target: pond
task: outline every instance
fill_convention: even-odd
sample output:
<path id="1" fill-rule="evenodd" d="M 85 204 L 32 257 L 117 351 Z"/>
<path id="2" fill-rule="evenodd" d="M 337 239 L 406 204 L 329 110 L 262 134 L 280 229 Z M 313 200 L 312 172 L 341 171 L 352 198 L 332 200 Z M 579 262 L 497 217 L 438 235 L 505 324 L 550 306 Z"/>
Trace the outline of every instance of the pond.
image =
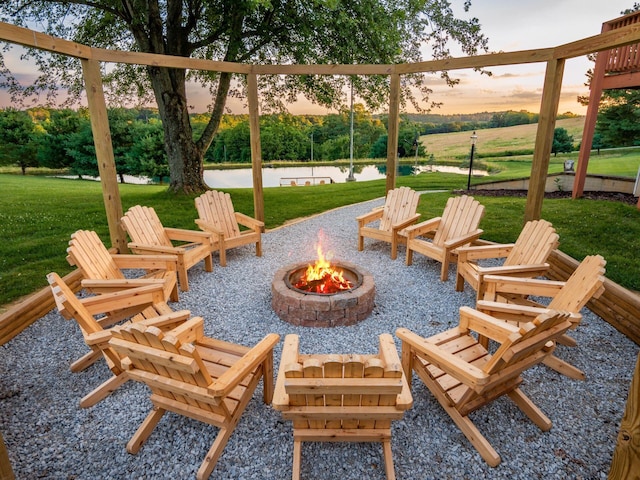
<path id="1" fill-rule="evenodd" d="M 271 167 L 264 166 L 262 170 L 263 187 L 268 187 L 300 185 L 315 185 L 323 183 L 345 183 L 349 175 L 349 166 Z M 209 169 L 204 171 L 204 181 L 211 188 L 252 188 L 252 168 L 242 168 L 240 169 Z M 400 165 L 397 174 L 401 176 L 414 175 L 424 172 L 435 171 L 468 175 L 469 169 L 452 166 L 428 166 Z M 358 181 L 382 179 L 386 177 L 386 165 L 359 165 L 354 167 L 353 177 Z M 473 170 L 473 176 L 486 176 L 487 172 L 480 170 Z"/>

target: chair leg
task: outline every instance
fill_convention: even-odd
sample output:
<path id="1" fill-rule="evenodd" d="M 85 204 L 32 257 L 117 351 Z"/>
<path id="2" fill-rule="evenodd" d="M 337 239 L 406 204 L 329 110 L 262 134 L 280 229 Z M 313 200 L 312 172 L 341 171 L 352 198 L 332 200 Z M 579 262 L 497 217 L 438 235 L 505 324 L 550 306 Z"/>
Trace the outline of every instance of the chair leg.
<path id="1" fill-rule="evenodd" d="M 448 255 L 445 255 L 445 257 L 442 262 L 441 269 L 441 275 L 440 277 L 441 281 L 447 281 L 448 279 L 449 264 Z"/>
<path id="2" fill-rule="evenodd" d="M 221 428 L 199 469 L 196 476 L 197 480 L 208 480 L 226 445 L 234 429 L 235 424 L 230 427 Z"/>
<path id="3" fill-rule="evenodd" d="M 456 283 L 455 290 L 459 292 L 462 292 L 464 289 L 464 277 L 459 273 L 457 273 L 456 276 Z"/>
<path id="4" fill-rule="evenodd" d="M 211 253 L 210 253 L 204 258 L 205 266 L 205 271 L 210 272 L 214 271 L 213 270 L 213 261 Z"/>
<path id="5" fill-rule="evenodd" d="M 358 251 L 363 251 L 364 247 L 364 238 L 362 235 L 358 235 L 358 242 L 357 247 Z"/>
<path id="6" fill-rule="evenodd" d="M 256 242 L 256 255 L 257 257 L 261 257 L 262 255 L 262 243 L 263 242 L 260 241 Z"/>
<path id="7" fill-rule="evenodd" d="M 178 282 L 180 286 L 181 291 L 185 292 L 189 290 L 189 285 L 186 265 L 184 263 L 184 259 L 178 258 L 178 269 L 177 267 Z"/>
<path id="8" fill-rule="evenodd" d="M 448 400 L 440 390 L 437 382 L 429 377 L 428 373 L 418 370 L 417 372 L 424 383 L 468 440 L 478 452 L 489 466 L 495 467 L 499 465 L 501 461 L 500 456 L 468 417 L 460 414 L 456 408 L 450 405 Z"/>
<path id="9" fill-rule="evenodd" d="M 165 409 L 155 406 L 148 415 L 127 444 L 126 448 L 129 453 L 136 454 L 144 443 L 148 438 L 166 411 Z"/>
<path id="10" fill-rule="evenodd" d="M 220 266 L 222 267 L 226 267 L 227 263 L 226 262 L 226 250 L 222 247 L 224 246 L 220 246 L 219 253 L 219 258 Z"/>
<path id="11" fill-rule="evenodd" d="M 75 361 L 70 365 L 70 370 L 74 373 L 79 372 L 87 368 L 98 360 L 102 355 L 101 351 L 97 347 L 88 352 L 84 355 Z"/>
<path id="12" fill-rule="evenodd" d="M 395 235 L 392 235 L 391 246 L 391 259 L 394 260 L 397 258 L 398 243 L 397 239 Z"/>
<path id="13" fill-rule="evenodd" d="M 382 442 L 386 476 L 387 480 L 396 480 L 395 474 L 392 455 L 391 444 L 390 438 Z"/>
<path id="14" fill-rule="evenodd" d="M 516 404 L 529 418 L 534 423 L 543 431 L 549 431 L 552 425 L 551 421 L 519 388 L 517 388 L 507 394 Z"/>
<path id="15" fill-rule="evenodd" d="M 302 442 L 294 439 L 293 461 L 293 465 L 292 480 L 300 480 L 301 470 L 301 448 Z"/>
<path id="16" fill-rule="evenodd" d="M 113 376 L 82 398 L 80 402 L 80 407 L 85 408 L 92 407 L 105 398 L 128 380 L 126 373 L 121 373 L 121 374 Z"/>
<path id="17" fill-rule="evenodd" d="M 576 367 L 559 358 L 554 355 L 551 355 L 546 357 L 543 361 L 544 364 L 556 371 L 570 378 L 577 380 L 585 380 L 586 376 L 584 372 Z"/>
<path id="18" fill-rule="evenodd" d="M 173 287 L 169 296 L 169 299 L 173 302 L 178 302 L 179 300 L 179 295 L 177 281 L 176 282 Z"/>

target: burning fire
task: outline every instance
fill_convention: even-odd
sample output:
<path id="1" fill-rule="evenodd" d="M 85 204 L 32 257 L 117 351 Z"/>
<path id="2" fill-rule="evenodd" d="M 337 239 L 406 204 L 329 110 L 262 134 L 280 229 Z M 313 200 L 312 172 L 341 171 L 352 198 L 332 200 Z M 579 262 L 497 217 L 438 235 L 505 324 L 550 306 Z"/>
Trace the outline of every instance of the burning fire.
<path id="1" fill-rule="evenodd" d="M 344 278 L 342 270 L 335 268 L 324 256 L 321 245 L 318 244 L 317 249 L 318 259 L 313 265 L 309 265 L 304 274 L 293 286 L 297 289 L 314 293 L 331 294 L 346 290 L 353 288 L 353 284 L 348 280 Z"/>

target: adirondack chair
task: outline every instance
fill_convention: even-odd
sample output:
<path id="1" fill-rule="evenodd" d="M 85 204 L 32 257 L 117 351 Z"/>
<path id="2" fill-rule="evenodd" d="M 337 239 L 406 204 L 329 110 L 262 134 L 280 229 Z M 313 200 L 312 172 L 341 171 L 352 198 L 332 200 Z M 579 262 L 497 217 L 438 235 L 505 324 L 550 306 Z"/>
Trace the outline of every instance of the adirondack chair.
<path id="1" fill-rule="evenodd" d="M 71 371 L 76 372 L 83 370 L 98 358 L 103 357 L 113 375 L 107 380 L 81 399 L 80 404 L 81 408 L 88 408 L 96 404 L 125 383 L 129 378 L 121 367 L 121 358 L 108 344 L 112 330 L 104 326 L 129 318 L 128 323 L 139 323 L 145 325 L 153 325 L 159 328 L 170 329 L 190 318 L 189 311 L 185 310 L 163 314 L 156 309 L 161 304 L 164 294 L 160 285 L 142 286 L 82 299 L 78 299 L 73 292 L 56 273 L 50 273 L 47 278 L 59 312 L 66 319 L 74 318 L 80 328 L 86 344 L 91 350 L 90 355 L 86 355 L 71 365 Z"/>
<path id="2" fill-rule="evenodd" d="M 598 298 L 604 291 L 604 278 L 606 261 L 599 255 L 592 255 L 584 259 L 566 282 L 536 279 L 489 275 L 484 277 L 485 286 L 484 299 L 477 302 L 476 309 L 500 319 L 508 320 L 517 324 L 528 321 L 547 310 L 563 310 L 578 314 L 591 298 Z M 586 374 L 581 370 L 552 354 L 545 358 L 543 363 L 562 374 L 575 379 L 584 380 Z M 576 346 L 576 340 L 565 334 L 558 339 L 558 343 L 568 346 Z M 547 305 L 531 300 L 530 296 L 551 298 Z M 571 329 L 576 329 L 582 319 L 579 315 L 573 320 Z"/>
<path id="3" fill-rule="evenodd" d="M 75 265 L 83 274 L 82 287 L 93 293 L 105 293 L 138 286 L 158 284 L 163 286 L 165 300 L 179 301 L 176 274 L 177 257 L 172 255 L 139 255 L 113 254 L 109 252 L 95 231 L 79 230 L 72 234 L 67 251 L 67 259 L 70 265 Z M 142 269 L 146 272 L 142 276 L 135 278 L 126 278 L 121 269 Z"/>
<path id="4" fill-rule="evenodd" d="M 202 231 L 213 233 L 213 251 L 218 250 L 221 266 L 226 266 L 226 250 L 240 246 L 255 243 L 256 247 L 256 256 L 262 256 L 261 234 L 264 227 L 264 223 L 249 216 L 235 211 L 229 194 L 211 190 L 194 199 L 199 216 L 195 222 Z M 248 227 L 248 230 L 240 230 L 240 225 Z"/>
<path id="5" fill-rule="evenodd" d="M 396 260 L 398 243 L 404 243 L 407 239 L 398 234 L 401 230 L 415 223 L 420 216 L 416 211 L 419 200 L 419 194 L 408 187 L 402 187 L 388 191 L 384 206 L 377 208 L 366 214 L 357 217 L 358 227 L 358 251 L 362 251 L 364 247 L 364 237 L 387 242 L 391 244 L 391 258 Z M 379 220 L 378 227 L 366 226 Z"/>
<path id="6" fill-rule="evenodd" d="M 456 290 L 463 291 L 465 279 L 477 293 L 477 299 L 483 298 L 483 279 L 486 274 L 505 275 L 532 278 L 544 274 L 549 266 L 547 262 L 548 256 L 559 244 L 559 237 L 551 223 L 544 220 L 534 220 L 526 223 L 515 243 L 478 246 L 461 247 L 457 249 L 458 258 L 457 267 Z M 479 265 L 478 260 L 505 258 L 501 266 L 492 267 Z"/>
<path id="7" fill-rule="evenodd" d="M 121 219 L 121 224 L 128 234 L 132 241 L 127 245 L 133 252 L 141 254 L 169 254 L 178 256 L 177 273 L 181 291 L 188 291 L 189 287 L 187 271 L 204 259 L 205 270 L 210 273 L 213 269 L 213 265 L 211 255 L 213 247 L 212 233 L 181 229 L 163 227 L 154 209 L 137 205 L 129 209 Z M 183 242 L 189 242 L 174 246 L 172 241 Z"/>
<path id="8" fill-rule="evenodd" d="M 406 237 L 406 264 L 411 266 L 414 251 L 441 262 L 441 280 L 445 282 L 448 278 L 449 264 L 457 259 L 456 248 L 469 245 L 480 237 L 483 231 L 477 227 L 484 214 L 484 206 L 472 197 L 464 195 L 462 196 L 449 198 L 441 217 L 436 217 L 404 229 L 400 233 Z M 426 237 L 433 237 L 429 242 Z"/>
<path id="9" fill-rule="evenodd" d="M 428 338 L 424 338 L 404 328 L 397 329 L 396 334 L 402 341 L 402 361 L 406 377 L 410 383 L 412 371 L 416 373 L 485 461 L 494 468 L 501 462 L 500 456 L 472 422 L 468 415 L 506 394 L 541 430 L 548 431 L 552 425 L 551 420 L 518 388 L 522 381 L 521 373 L 542 361 L 554 351 L 556 339 L 571 327 L 571 313 L 550 310 L 540 315 L 533 320 L 518 327 L 468 307 L 461 307 L 459 326 Z M 492 355 L 480 344 L 473 332 L 485 334 L 500 345 Z"/>
<path id="10" fill-rule="evenodd" d="M 251 398 L 261 378 L 263 379 L 263 393 L 265 403 L 270 403 L 273 395 L 273 349 L 280 339 L 277 334 L 269 334 L 254 347 L 250 348 L 203 336 L 203 318 L 195 317 L 165 334 L 157 328 L 133 324 L 114 328 L 110 346 L 124 358 L 122 365 L 128 376 L 149 386 L 154 407 L 127 444 L 127 452 L 134 454 L 138 452 L 167 410 L 219 427 L 219 432 L 200 467 L 197 473 L 197 479 L 205 479 L 210 476 L 229 438 Z"/>
<path id="11" fill-rule="evenodd" d="M 382 442 L 386 475 L 389 480 L 395 479 L 391 447 L 391 421 L 401 419 L 405 410 L 411 408 L 413 401 L 391 334 L 379 335 L 379 355 L 300 355 L 299 350 L 299 339 L 297 335 L 289 334 L 285 339 L 273 402 L 274 408 L 282 412 L 284 418 L 293 421 L 294 453 L 292 479 L 297 480 L 301 474 L 301 451 L 303 442 L 318 441 L 366 442 Z"/>

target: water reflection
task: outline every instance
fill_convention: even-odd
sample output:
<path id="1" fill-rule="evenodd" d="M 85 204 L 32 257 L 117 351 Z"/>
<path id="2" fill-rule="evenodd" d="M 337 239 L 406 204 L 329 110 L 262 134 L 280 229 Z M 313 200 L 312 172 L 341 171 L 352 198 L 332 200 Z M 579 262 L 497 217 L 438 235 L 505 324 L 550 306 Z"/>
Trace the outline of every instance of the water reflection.
<path id="1" fill-rule="evenodd" d="M 298 185 L 316 185 L 320 183 L 344 183 L 349 173 L 349 166 L 315 166 L 313 167 L 263 167 L 262 172 L 263 187 L 268 187 Z M 249 188 L 253 187 L 251 167 L 242 169 L 222 170 L 213 169 L 204 171 L 204 181 L 211 188 Z M 468 175 L 468 169 L 451 166 L 419 165 L 399 165 L 398 170 L 398 176 L 404 176 L 413 175 L 424 172 L 442 172 Z M 386 178 L 386 163 L 376 165 L 354 165 L 353 170 L 356 181 L 366 181 Z M 486 175 L 487 171 L 473 170 L 473 176 Z"/>

